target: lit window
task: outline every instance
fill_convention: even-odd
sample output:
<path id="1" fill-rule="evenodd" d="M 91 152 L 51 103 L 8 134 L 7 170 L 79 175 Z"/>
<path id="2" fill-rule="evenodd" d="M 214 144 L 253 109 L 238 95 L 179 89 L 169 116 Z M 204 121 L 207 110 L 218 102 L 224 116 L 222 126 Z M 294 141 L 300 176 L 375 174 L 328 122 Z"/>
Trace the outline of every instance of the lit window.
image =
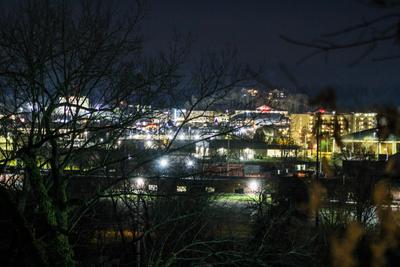
<path id="1" fill-rule="evenodd" d="M 150 191 L 158 191 L 158 186 L 153 184 L 149 184 L 148 188 L 149 188 Z"/>
<path id="2" fill-rule="evenodd" d="M 209 193 L 215 192 L 215 188 L 213 187 L 207 187 L 206 186 L 205 191 Z"/>
<path id="3" fill-rule="evenodd" d="M 177 192 L 186 192 L 187 191 L 187 187 L 185 186 L 177 186 Z"/>

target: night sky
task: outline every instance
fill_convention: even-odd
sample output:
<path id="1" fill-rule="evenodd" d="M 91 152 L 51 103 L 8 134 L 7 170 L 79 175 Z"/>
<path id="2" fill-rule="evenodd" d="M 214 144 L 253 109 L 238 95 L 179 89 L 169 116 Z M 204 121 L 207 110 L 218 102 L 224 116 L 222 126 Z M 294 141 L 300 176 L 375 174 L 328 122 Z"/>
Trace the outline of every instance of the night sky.
<path id="1" fill-rule="evenodd" d="M 370 105 L 391 102 L 398 104 L 398 100 L 393 98 L 400 89 L 400 76 L 398 72 L 400 65 L 400 59 L 382 62 L 372 62 L 371 57 L 391 55 L 399 51 L 399 47 L 392 44 L 378 47 L 375 54 L 355 66 L 349 66 L 363 50 L 347 50 L 343 52 L 331 52 L 326 63 L 324 56 L 318 56 L 300 64 L 298 60 L 313 51 L 286 43 L 278 36 L 281 34 L 301 40 L 310 40 L 318 38 L 320 34 L 331 32 L 361 22 L 363 18 L 373 18 L 388 11 L 363 5 L 360 1 L 340 0 L 207 0 L 198 1 L 190 0 L 151 0 L 143 30 L 146 41 L 146 51 L 154 51 L 162 49 L 171 39 L 174 30 L 184 33 L 190 33 L 194 36 L 196 41 L 193 49 L 195 53 L 209 49 L 221 49 L 229 45 L 236 47 L 243 62 L 255 65 L 264 64 L 267 69 L 265 77 L 270 83 L 296 90 L 300 87 L 312 94 L 320 88 L 330 85 L 338 89 L 340 99 L 350 105 L 368 102 Z M 278 66 L 283 64 L 298 79 L 298 85 L 293 85 Z M 354 39 L 359 36 L 349 36 Z M 352 92 L 349 98 L 348 92 Z"/>
<path id="2" fill-rule="evenodd" d="M 400 55 L 400 45 L 394 43 L 378 46 L 373 55 L 354 66 L 349 66 L 365 50 L 353 49 L 330 53 L 326 63 L 324 56 L 318 56 L 300 64 L 299 60 L 313 51 L 313 50 L 286 43 L 278 36 L 283 35 L 297 39 L 307 41 L 319 38 L 321 34 L 332 32 L 359 23 L 364 19 L 370 19 L 395 10 L 386 10 L 365 5 L 359 2 L 368 0 L 148 0 L 147 13 L 142 26 L 146 53 L 151 54 L 164 49 L 170 44 L 174 31 L 184 34 L 190 33 L 195 39 L 192 53 L 197 54 L 209 49 L 218 50 L 228 46 L 236 48 L 242 62 L 255 66 L 264 65 L 266 70 L 263 75 L 268 83 L 296 92 L 314 94 L 326 86 L 331 86 L 337 89 L 339 98 L 344 105 L 357 106 L 364 105 L 368 106 L 390 104 L 400 105 L 400 74 L 400 59 L 373 63 L 372 58 L 381 56 Z M 294 85 L 281 70 L 283 64 L 298 83 Z M 0 3 L 9 7 L 16 3 L 12 0 L 0 0 Z M 129 6 L 134 0 L 120 0 L 115 3 Z M 355 40 L 359 35 L 348 35 L 349 40 Z"/>

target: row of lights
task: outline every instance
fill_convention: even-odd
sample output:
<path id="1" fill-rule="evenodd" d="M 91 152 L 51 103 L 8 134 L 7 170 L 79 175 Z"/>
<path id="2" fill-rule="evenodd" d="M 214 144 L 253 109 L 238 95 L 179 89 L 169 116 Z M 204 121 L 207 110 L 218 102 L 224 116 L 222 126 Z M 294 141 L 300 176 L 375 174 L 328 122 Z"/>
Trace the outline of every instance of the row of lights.
<path id="1" fill-rule="evenodd" d="M 159 158 L 158 165 L 161 169 L 165 169 L 170 165 L 169 160 L 168 158 L 164 157 L 160 159 Z M 193 167 L 195 164 L 195 162 L 191 159 L 187 159 L 186 162 L 186 167 Z"/>
<path id="2" fill-rule="evenodd" d="M 256 193 L 261 191 L 261 185 L 259 181 L 255 180 L 250 180 L 247 185 L 250 192 L 252 193 Z M 143 189 L 145 185 L 145 179 L 141 177 L 135 179 L 135 184 L 137 188 Z"/>

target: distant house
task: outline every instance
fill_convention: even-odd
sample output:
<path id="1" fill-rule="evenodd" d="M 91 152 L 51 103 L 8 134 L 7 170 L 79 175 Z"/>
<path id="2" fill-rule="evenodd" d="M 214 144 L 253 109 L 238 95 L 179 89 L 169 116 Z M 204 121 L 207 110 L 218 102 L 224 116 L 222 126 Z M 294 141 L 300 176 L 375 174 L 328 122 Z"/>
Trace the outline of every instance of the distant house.
<path id="1" fill-rule="evenodd" d="M 299 147 L 292 145 L 275 145 L 267 144 L 263 142 L 250 140 L 233 140 L 228 139 L 224 140 L 211 140 L 198 143 L 195 153 L 200 153 L 206 151 L 209 153 L 205 156 L 224 156 L 230 159 L 234 159 L 242 161 L 254 160 L 261 159 L 269 158 L 273 158 L 296 157 Z M 200 147 L 204 145 L 204 148 Z M 201 157 L 201 154 L 197 155 Z"/>

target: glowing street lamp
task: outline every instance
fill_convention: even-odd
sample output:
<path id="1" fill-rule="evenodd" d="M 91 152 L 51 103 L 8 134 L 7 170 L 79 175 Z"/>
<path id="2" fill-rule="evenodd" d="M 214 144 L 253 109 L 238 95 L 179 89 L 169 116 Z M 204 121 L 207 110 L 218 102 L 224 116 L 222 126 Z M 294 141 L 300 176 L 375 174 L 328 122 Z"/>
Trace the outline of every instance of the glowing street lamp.
<path id="1" fill-rule="evenodd" d="M 137 177 L 135 181 L 136 187 L 137 188 L 141 189 L 144 188 L 145 182 L 145 180 L 143 178 L 139 177 L 138 179 Z"/>
<path id="2" fill-rule="evenodd" d="M 194 166 L 195 163 L 194 162 L 192 159 L 188 159 L 186 162 L 186 166 L 190 168 Z"/>
<path id="3" fill-rule="evenodd" d="M 159 161 L 159 167 L 163 169 L 167 168 L 169 164 L 169 162 L 167 158 L 161 158 Z"/>
<path id="4" fill-rule="evenodd" d="M 259 192 L 261 188 L 260 185 L 259 181 L 253 180 L 252 180 L 248 183 L 248 187 L 249 189 L 252 193 Z"/>

